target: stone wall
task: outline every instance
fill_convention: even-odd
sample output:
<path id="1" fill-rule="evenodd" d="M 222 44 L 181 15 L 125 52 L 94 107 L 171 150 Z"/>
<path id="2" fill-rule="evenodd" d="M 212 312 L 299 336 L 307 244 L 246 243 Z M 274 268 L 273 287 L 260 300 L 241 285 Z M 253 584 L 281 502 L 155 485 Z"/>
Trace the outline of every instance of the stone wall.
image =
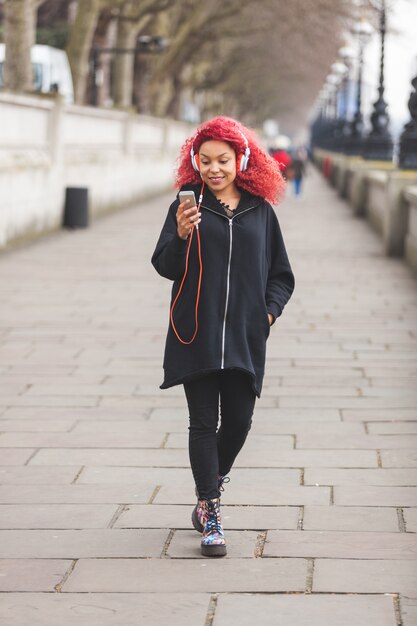
<path id="1" fill-rule="evenodd" d="M 406 188 L 408 189 L 405 192 L 405 201 L 408 206 L 408 213 L 407 234 L 405 240 L 405 255 L 408 263 L 417 273 L 417 185 Z"/>
<path id="2" fill-rule="evenodd" d="M 172 187 L 174 164 L 181 145 L 192 130 L 187 124 L 132 114 L 127 112 L 64 105 L 60 98 L 42 98 L 0 94 L 0 249 L 20 239 L 32 237 L 60 227 L 62 220 L 65 190 L 69 186 L 89 188 L 90 211 L 93 216 L 117 209 L 156 193 L 161 193 Z"/>
<path id="3" fill-rule="evenodd" d="M 367 218 L 370 224 L 382 238 L 386 254 L 393 256 L 404 256 L 408 263 L 417 271 L 417 171 L 396 169 L 394 162 L 368 161 L 358 157 L 350 157 L 318 149 L 314 153 L 314 161 L 331 185 L 335 187 L 340 196 L 348 200 L 355 215 Z"/>

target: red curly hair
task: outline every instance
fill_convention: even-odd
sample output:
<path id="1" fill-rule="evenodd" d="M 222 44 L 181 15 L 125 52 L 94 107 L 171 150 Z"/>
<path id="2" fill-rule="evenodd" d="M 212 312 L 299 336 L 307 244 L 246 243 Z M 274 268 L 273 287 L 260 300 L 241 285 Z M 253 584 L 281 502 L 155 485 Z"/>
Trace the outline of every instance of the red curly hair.
<path id="1" fill-rule="evenodd" d="M 179 163 L 176 175 L 176 186 L 181 187 L 186 184 L 197 184 L 202 181 L 199 173 L 194 170 L 190 157 L 191 147 L 197 155 L 201 145 L 206 141 L 215 140 L 227 142 L 233 147 L 237 157 L 245 152 L 246 145 L 242 133 L 247 139 L 250 150 L 249 164 L 247 170 L 243 172 L 237 170 L 236 181 L 237 186 L 248 191 L 252 194 L 263 198 L 270 202 L 275 203 L 281 198 L 285 189 L 285 182 L 280 171 L 278 163 L 261 147 L 255 133 L 232 118 L 220 116 L 201 124 L 194 135 L 186 140 L 180 151 Z"/>

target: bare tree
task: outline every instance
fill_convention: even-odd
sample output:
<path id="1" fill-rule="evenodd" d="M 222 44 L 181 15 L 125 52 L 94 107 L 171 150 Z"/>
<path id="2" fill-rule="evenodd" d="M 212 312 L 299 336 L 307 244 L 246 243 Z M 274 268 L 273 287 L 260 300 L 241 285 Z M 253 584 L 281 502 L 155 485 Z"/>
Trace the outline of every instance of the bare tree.
<path id="1" fill-rule="evenodd" d="M 34 45 L 36 36 L 36 17 L 38 7 L 42 4 L 43 0 L 5 0 L 4 9 L 4 38 L 6 46 L 4 69 L 4 80 L 5 88 L 17 92 L 26 92 L 32 90 L 31 47 Z"/>
<path id="2" fill-rule="evenodd" d="M 326 74 L 340 44 L 340 33 L 352 10 L 351 0 L 259 0 L 255 3 L 251 0 L 212 0 L 203 4 L 200 0 L 78 0 L 76 17 L 70 28 L 68 52 L 72 69 L 77 103 L 84 103 L 92 47 L 106 45 L 108 27 L 111 22 L 116 30 L 113 46 L 123 49 L 134 49 L 139 34 L 159 35 L 169 38 L 170 46 L 159 56 L 136 56 L 131 53 L 113 56 L 112 90 L 113 100 L 118 107 L 130 107 L 133 101 L 142 109 L 161 116 L 179 117 L 183 100 L 195 100 L 207 115 L 221 111 L 258 122 L 266 116 L 283 116 L 289 121 L 305 113 Z M 23 4 L 29 0 L 16 0 L 15 4 Z M 101 58 L 110 61 L 111 55 Z"/>
<path id="3" fill-rule="evenodd" d="M 215 113 L 222 107 L 224 113 L 236 114 L 252 123 L 257 123 L 268 117 L 284 118 L 289 126 L 294 125 L 294 120 L 304 117 L 336 54 L 341 41 L 339 36 L 352 8 L 346 0 L 292 0 L 291 4 L 272 0 L 262 0 L 255 5 L 251 4 L 239 12 L 239 20 L 223 19 L 212 28 L 212 19 L 208 23 L 210 36 L 201 38 L 191 60 L 193 67 L 187 87 L 193 89 L 207 116 Z"/>
<path id="4" fill-rule="evenodd" d="M 103 0 L 78 0 L 77 10 L 75 19 L 70 29 L 67 47 L 67 52 L 71 68 L 74 87 L 74 98 L 76 103 L 83 104 L 85 100 L 85 95 L 89 68 L 88 64 L 91 46 L 98 20 L 100 11 L 103 6 Z"/>

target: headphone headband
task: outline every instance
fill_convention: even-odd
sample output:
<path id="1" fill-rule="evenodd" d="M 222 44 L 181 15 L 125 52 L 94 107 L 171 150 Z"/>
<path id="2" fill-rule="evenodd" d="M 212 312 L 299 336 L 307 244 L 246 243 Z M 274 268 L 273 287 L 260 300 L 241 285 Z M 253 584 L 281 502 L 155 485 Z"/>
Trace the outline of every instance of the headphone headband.
<path id="1" fill-rule="evenodd" d="M 248 140 L 242 131 L 238 128 L 236 128 L 237 132 L 241 135 L 245 143 L 245 150 L 242 154 L 240 158 L 238 163 L 238 167 L 239 171 L 243 172 L 247 170 L 249 161 L 250 153 L 249 143 Z M 194 141 L 198 135 L 198 131 L 194 139 L 193 144 L 190 151 L 190 155 L 193 168 L 195 171 L 200 172 L 199 159 L 198 154 L 195 153 L 194 148 Z"/>

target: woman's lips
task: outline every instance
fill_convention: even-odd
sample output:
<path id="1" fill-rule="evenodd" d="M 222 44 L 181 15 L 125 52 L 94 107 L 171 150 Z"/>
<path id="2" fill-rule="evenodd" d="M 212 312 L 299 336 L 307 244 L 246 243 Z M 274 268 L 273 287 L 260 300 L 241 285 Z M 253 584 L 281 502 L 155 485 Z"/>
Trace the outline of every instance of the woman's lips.
<path id="1" fill-rule="evenodd" d="M 210 177 L 210 181 L 215 184 L 221 183 L 224 178 L 222 177 Z"/>

